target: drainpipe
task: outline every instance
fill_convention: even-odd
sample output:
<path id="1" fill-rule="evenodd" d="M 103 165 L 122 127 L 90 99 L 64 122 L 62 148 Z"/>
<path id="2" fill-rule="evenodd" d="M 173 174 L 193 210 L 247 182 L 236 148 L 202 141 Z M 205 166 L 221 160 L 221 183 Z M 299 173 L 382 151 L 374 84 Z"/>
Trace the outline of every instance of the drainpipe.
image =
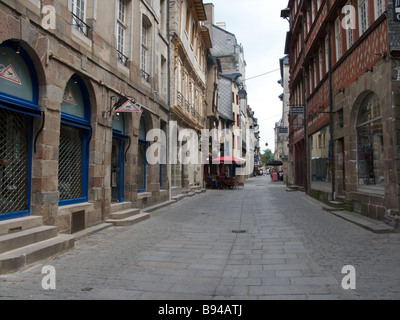
<path id="1" fill-rule="evenodd" d="M 308 194 L 308 171 L 309 173 L 308 166 L 308 149 L 307 151 L 308 146 L 307 139 L 308 139 L 307 134 L 307 112 L 306 91 L 306 76 L 305 71 L 303 66 L 303 91 L 304 115 L 304 162 L 305 174 L 303 178 L 304 180 L 303 184 L 305 185 L 305 193 Z M 305 19 L 303 14 L 302 17 L 302 35 L 303 65 L 306 59 L 306 54 L 305 49 L 306 51 L 305 42 L 305 37 L 304 33 L 305 29 Z"/>
<path id="2" fill-rule="evenodd" d="M 332 66 L 332 56 L 331 35 L 331 31 L 328 25 L 328 55 L 329 59 L 328 63 L 329 83 L 329 101 L 330 129 L 330 133 L 331 155 L 331 168 L 332 196 L 332 200 L 335 200 L 336 196 L 335 195 L 335 170 L 334 153 L 335 155 L 334 148 L 334 141 L 333 136 L 334 132 L 333 105 L 333 89 Z M 326 1 L 327 9 L 327 13 L 329 13 L 330 7 L 329 0 Z"/>
<path id="3" fill-rule="evenodd" d="M 167 42 L 168 54 L 167 69 L 168 67 L 167 75 L 168 81 L 167 79 L 168 85 L 167 83 L 168 96 L 167 100 L 168 100 L 168 114 L 167 137 L 166 156 L 167 174 L 168 201 L 171 201 L 172 195 L 171 172 L 171 167 L 169 159 L 170 155 L 170 133 L 171 111 L 171 81 L 170 74 L 171 76 L 170 67 L 171 58 L 170 51 L 170 0 L 168 0 L 167 3 Z"/>

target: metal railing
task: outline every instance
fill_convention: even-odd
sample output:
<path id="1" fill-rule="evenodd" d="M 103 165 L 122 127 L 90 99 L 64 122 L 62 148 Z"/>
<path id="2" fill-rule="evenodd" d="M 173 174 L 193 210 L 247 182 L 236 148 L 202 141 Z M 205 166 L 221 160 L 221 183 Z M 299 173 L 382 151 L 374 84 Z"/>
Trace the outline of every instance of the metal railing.
<path id="1" fill-rule="evenodd" d="M 183 96 L 179 91 L 177 94 L 178 105 L 183 108 Z"/>
<path id="2" fill-rule="evenodd" d="M 190 113 L 191 107 L 189 102 L 187 101 L 189 100 L 185 100 L 185 107 L 187 112 Z"/>
<path id="3" fill-rule="evenodd" d="M 88 35 L 90 28 L 85 22 L 76 15 L 74 13 L 70 13 L 72 14 L 72 26 L 79 31 L 84 35 L 87 37 L 88 37 Z"/>
<path id="4" fill-rule="evenodd" d="M 146 71 L 142 70 L 141 69 L 141 74 L 142 80 L 143 78 L 146 82 L 150 83 L 150 76 Z"/>
<path id="5" fill-rule="evenodd" d="M 117 50 L 117 57 L 118 63 L 119 61 L 122 65 L 127 66 L 128 58 L 128 57 L 124 55 L 121 51 Z"/>

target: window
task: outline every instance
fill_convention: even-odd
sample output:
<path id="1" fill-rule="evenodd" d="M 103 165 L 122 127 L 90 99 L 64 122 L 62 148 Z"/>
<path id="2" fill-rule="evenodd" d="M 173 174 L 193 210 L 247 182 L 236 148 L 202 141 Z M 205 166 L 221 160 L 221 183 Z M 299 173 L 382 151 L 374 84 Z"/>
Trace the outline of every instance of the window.
<path id="1" fill-rule="evenodd" d="M 313 23 L 315 19 L 316 13 L 315 14 L 314 0 L 312 0 L 310 4 L 311 5 L 311 9 L 312 23 Z"/>
<path id="2" fill-rule="evenodd" d="M 323 73 L 323 54 L 322 47 L 319 51 L 319 58 L 318 56 L 319 62 L 319 79 L 322 80 L 324 74 Z"/>
<path id="3" fill-rule="evenodd" d="M 312 147 L 311 152 L 311 183 L 314 184 L 324 182 L 331 182 L 331 159 L 330 136 L 330 126 L 328 126 L 323 128 L 319 131 L 312 135 L 310 143 Z"/>
<path id="4" fill-rule="evenodd" d="M 385 1 L 383 0 L 374 0 L 375 14 L 375 19 L 376 19 L 382 15 L 385 10 Z"/>
<path id="5" fill-rule="evenodd" d="M 381 108 L 377 94 L 370 92 L 364 99 L 361 104 L 358 114 L 357 124 L 358 150 L 358 185 L 361 186 L 371 185 L 384 187 L 384 161 L 383 138 L 383 126 L 381 112 Z"/>
<path id="6" fill-rule="evenodd" d="M 314 84 L 314 88 L 316 88 L 317 84 L 317 65 L 315 57 L 313 60 L 313 72 Z"/>
<path id="7" fill-rule="evenodd" d="M 141 46 L 141 73 L 142 77 L 146 82 L 150 82 L 149 67 L 150 59 L 149 60 L 150 48 L 150 35 L 151 25 L 147 17 L 143 15 L 142 18 L 142 25 Z"/>
<path id="8" fill-rule="evenodd" d="M 190 9 L 191 8 L 187 7 L 186 16 L 186 23 L 185 30 L 187 35 L 189 35 L 190 18 L 191 14 L 190 13 Z"/>
<path id="9" fill-rule="evenodd" d="M 161 33 L 164 35 L 166 35 L 167 29 L 167 0 L 160 0 L 160 25 Z"/>
<path id="10" fill-rule="evenodd" d="M 353 33 L 353 29 L 351 28 L 350 28 L 346 30 L 346 38 L 347 50 L 351 48 L 351 47 L 354 43 Z"/>
<path id="11" fill-rule="evenodd" d="M 77 30 L 86 36 L 88 36 L 89 27 L 86 23 L 86 8 L 87 0 L 72 0 L 72 26 Z"/>
<path id="12" fill-rule="evenodd" d="M 119 62 L 125 66 L 127 65 L 127 61 L 128 59 L 125 55 L 125 48 L 126 26 L 126 1 L 124 0 L 118 0 L 118 7 L 117 28 L 117 56 L 118 62 Z"/>
<path id="13" fill-rule="evenodd" d="M 196 26 L 195 22 L 192 23 L 191 39 L 191 44 L 192 48 L 194 48 L 194 44 L 196 36 L 197 29 Z"/>
<path id="14" fill-rule="evenodd" d="M 341 28 L 341 22 L 339 18 L 338 17 L 335 21 L 335 38 L 336 56 L 336 61 L 337 61 L 341 58 L 342 54 L 342 47 Z"/>
<path id="15" fill-rule="evenodd" d="M 326 36 L 325 39 L 325 49 L 324 47 L 325 53 L 325 69 L 327 73 L 329 70 L 329 41 L 330 41 L 328 36 Z"/>
<path id="16" fill-rule="evenodd" d="M 369 25 L 368 18 L 368 1 L 366 0 L 359 0 L 359 21 L 360 35 L 362 35 L 367 29 Z"/>
<path id="17" fill-rule="evenodd" d="M 161 66 L 160 69 L 161 73 L 159 79 L 160 79 L 160 83 L 159 87 L 160 89 L 160 94 L 165 100 L 167 97 L 167 88 L 168 80 L 167 63 L 167 59 L 162 55 L 161 54 L 160 61 Z"/>

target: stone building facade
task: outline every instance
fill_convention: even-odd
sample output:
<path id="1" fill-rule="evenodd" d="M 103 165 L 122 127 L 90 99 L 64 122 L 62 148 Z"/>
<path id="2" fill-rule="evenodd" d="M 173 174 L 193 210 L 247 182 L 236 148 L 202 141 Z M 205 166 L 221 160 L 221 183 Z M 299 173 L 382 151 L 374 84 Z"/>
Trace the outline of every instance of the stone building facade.
<path id="1" fill-rule="evenodd" d="M 400 198 L 399 187 L 399 128 L 398 123 L 399 97 L 399 23 L 396 19 L 395 1 L 354 0 L 346 1 L 290 0 L 287 9 L 282 11 L 282 16 L 290 21 L 290 31 L 287 38 L 285 53 L 290 54 L 290 81 L 291 107 L 300 106 L 305 109 L 303 115 L 291 114 L 290 149 L 294 156 L 294 183 L 305 188 L 308 193 L 324 201 L 342 200 L 348 208 L 373 218 L 382 219 L 388 209 L 398 210 Z"/>
<path id="2" fill-rule="evenodd" d="M 293 177 L 292 172 L 292 165 L 293 161 L 289 154 L 289 100 L 290 96 L 289 87 L 289 58 L 290 57 L 286 56 L 280 59 L 280 67 L 281 79 L 277 82 L 281 84 L 283 89 L 283 93 L 278 97 L 282 102 L 282 117 L 279 122 L 276 123 L 275 128 L 275 150 L 274 159 L 282 162 L 281 170 L 283 171 L 285 183 L 289 184 L 293 184 L 293 180 L 289 180 L 288 177 Z"/>
<path id="3" fill-rule="evenodd" d="M 169 199 L 165 165 L 148 165 L 145 151 L 150 145 L 145 134 L 151 129 L 167 130 L 169 109 L 167 84 L 168 80 L 167 1 L 153 1 L 153 6 L 147 1 L 132 0 L 94 1 L 72 1 L 5 0 L 0 3 L 0 107 L 1 135 L 0 150 L 1 172 L 1 205 L 0 220 L 20 218 L 26 216 L 42 216 L 44 224 L 57 226 L 59 232 L 70 233 L 95 225 L 108 219 L 122 202 L 126 208 L 141 208 Z M 124 107 L 138 112 L 122 112 Z"/>
<path id="4" fill-rule="evenodd" d="M 202 0 L 171 0 L 169 4 L 170 15 L 171 57 L 171 85 L 170 89 L 171 99 L 171 119 L 174 123 L 175 128 L 171 129 L 171 150 L 178 150 L 170 155 L 172 195 L 203 187 L 203 167 L 200 160 L 200 149 L 197 153 L 201 132 L 206 126 L 206 109 L 205 105 L 206 97 L 207 50 L 212 47 L 209 31 L 201 23 L 207 19 L 204 6 Z M 193 150 L 187 151 L 189 147 Z"/>

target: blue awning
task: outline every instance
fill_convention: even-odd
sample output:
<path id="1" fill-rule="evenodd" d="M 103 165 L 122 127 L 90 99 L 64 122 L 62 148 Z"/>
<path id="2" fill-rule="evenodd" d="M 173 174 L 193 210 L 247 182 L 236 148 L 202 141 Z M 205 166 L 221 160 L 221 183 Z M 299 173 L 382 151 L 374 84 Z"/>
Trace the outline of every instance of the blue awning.
<path id="1" fill-rule="evenodd" d="M 42 117 L 42 112 L 38 109 L 36 109 L 19 105 L 16 105 L 3 102 L 0 101 L 0 108 L 6 109 L 10 111 L 16 112 L 35 117 Z"/>

